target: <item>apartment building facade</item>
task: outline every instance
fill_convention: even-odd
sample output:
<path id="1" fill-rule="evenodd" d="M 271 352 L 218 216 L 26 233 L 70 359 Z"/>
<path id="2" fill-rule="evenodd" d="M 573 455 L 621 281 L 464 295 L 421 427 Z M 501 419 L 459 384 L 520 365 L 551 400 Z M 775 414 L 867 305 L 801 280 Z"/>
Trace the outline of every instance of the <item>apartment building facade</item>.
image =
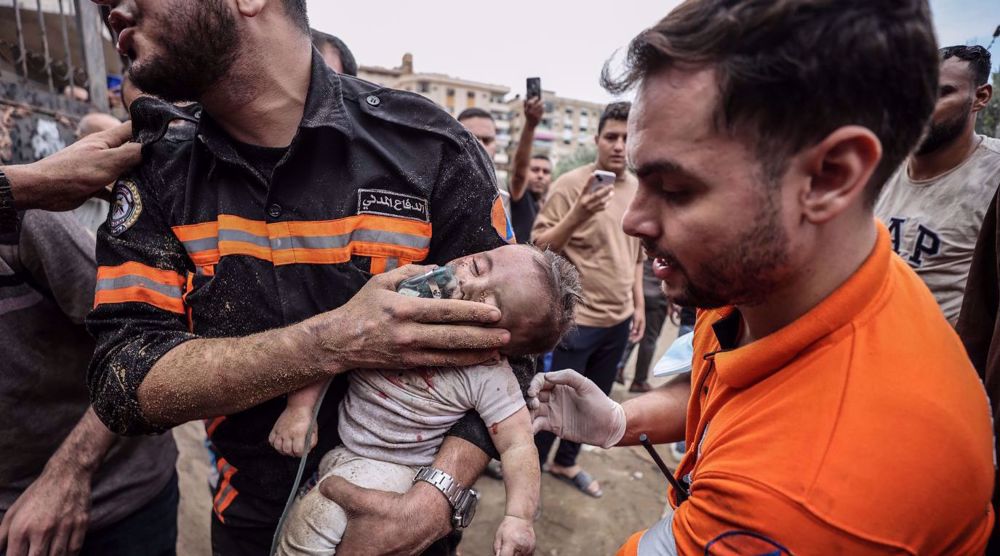
<path id="1" fill-rule="evenodd" d="M 494 117 L 497 127 L 497 154 L 494 161 L 497 167 L 499 180 L 506 179 L 506 172 L 509 162 L 508 147 L 511 139 L 510 130 L 510 113 L 505 98 L 510 89 L 505 86 L 469 80 L 438 73 L 414 72 L 413 55 L 409 53 L 403 55 L 401 66 L 393 68 L 359 65 L 358 77 L 385 86 L 417 93 L 435 102 L 455 117 L 467 108 L 477 107 L 487 111 Z"/>
<path id="2" fill-rule="evenodd" d="M 554 166 L 562 159 L 570 156 L 579 148 L 593 144 L 597 131 L 600 117 L 604 108 L 603 104 L 558 96 L 554 91 L 542 91 L 545 110 L 542 120 L 535 132 L 533 152 L 549 156 Z M 511 140 L 508 146 L 508 154 L 512 157 L 525 122 L 523 107 L 523 99 L 518 96 L 508 101 L 507 105 L 510 115 L 510 130 Z"/>

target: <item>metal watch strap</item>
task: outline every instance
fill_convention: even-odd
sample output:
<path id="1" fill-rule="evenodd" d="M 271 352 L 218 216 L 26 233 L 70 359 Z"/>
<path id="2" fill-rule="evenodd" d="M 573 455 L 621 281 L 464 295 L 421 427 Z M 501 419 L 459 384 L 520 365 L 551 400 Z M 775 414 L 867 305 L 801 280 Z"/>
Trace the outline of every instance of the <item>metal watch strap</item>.
<path id="1" fill-rule="evenodd" d="M 12 235 L 16 235 L 19 227 L 19 220 L 16 208 L 15 209 L 13 194 L 11 185 L 6 175 L 0 167 L 0 236 Z"/>
<path id="2" fill-rule="evenodd" d="M 430 467 L 421 467 L 414 478 L 412 482 L 422 481 L 426 482 L 434 486 L 443 493 L 454 510 L 462 495 L 467 489 L 459 483 L 446 472 Z"/>

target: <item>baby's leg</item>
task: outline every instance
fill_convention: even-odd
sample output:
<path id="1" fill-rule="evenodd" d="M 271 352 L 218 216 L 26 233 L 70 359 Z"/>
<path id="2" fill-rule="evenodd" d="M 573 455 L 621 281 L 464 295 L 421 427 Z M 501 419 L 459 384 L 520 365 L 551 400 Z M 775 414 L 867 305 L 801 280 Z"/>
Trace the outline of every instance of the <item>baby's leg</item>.
<path id="1" fill-rule="evenodd" d="M 347 524 L 347 515 L 341 507 L 321 494 L 319 484 L 329 476 L 336 475 L 362 487 L 403 493 L 409 489 L 415 474 L 415 469 L 400 465 L 363 458 L 354 454 L 345 448 L 340 447 L 325 455 L 320 465 L 321 480 L 304 496 L 295 502 L 285 523 L 276 553 L 281 556 L 305 556 L 334 555 Z"/>
<path id="2" fill-rule="evenodd" d="M 324 386 L 324 381 L 319 381 L 289 394 L 286 407 L 273 427 L 269 437 L 270 444 L 279 452 L 285 455 L 299 457 L 316 446 L 318 433 L 318 427 L 314 426 L 308 449 L 305 440 L 315 407 Z"/>

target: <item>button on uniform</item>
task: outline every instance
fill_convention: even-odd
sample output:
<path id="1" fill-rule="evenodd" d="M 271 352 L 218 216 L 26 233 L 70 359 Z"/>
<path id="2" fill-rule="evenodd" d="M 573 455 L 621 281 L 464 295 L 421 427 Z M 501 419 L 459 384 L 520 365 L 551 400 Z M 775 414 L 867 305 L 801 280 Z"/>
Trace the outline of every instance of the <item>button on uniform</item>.
<path id="1" fill-rule="evenodd" d="M 280 217 L 283 211 L 282 207 L 276 203 L 270 205 L 267 209 L 267 214 L 272 218 L 276 218 Z"/>
<path id="2" fill-rule="evenodd" d="M 378 96 L 372 95 L 368 95 L 366 98 L 366 102 L 371 106 L 375 107 L 380 105 L 381 101 Z"/>

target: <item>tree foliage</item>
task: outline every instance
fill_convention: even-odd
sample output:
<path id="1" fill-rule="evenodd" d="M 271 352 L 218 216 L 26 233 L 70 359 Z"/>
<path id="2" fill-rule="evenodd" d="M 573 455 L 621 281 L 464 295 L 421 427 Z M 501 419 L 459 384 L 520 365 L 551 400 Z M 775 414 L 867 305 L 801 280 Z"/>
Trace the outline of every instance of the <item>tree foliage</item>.
<path id="1" fill-rule="evenodd" d="M 553 180 L 557 179 L 562 174 L 586 164 L 593 163 L 597 158 L 596 146 L 592 144 L 586 144 L 576 148 L 570 156 L 560 159 L 556 165 L 553 174 Z"/>

